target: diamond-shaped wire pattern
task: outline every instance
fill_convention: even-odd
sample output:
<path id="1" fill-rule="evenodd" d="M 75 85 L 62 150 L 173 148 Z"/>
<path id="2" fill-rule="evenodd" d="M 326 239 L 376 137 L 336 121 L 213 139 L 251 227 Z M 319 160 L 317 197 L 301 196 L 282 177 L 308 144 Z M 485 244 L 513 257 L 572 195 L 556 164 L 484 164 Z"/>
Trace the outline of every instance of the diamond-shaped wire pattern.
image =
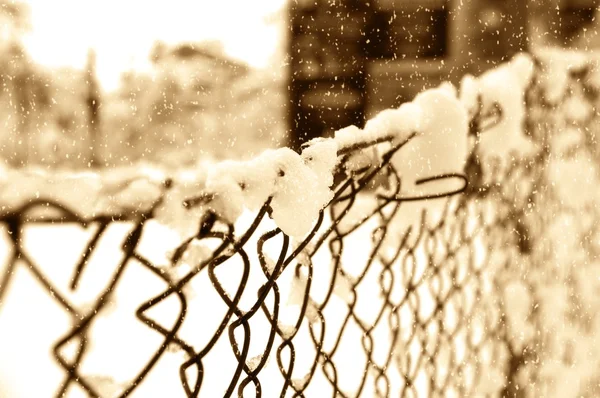
<path id="1" fill-rule="evenodd" d="M 468 180 L 470 186 L 421 198 L 401 198 L 401 177 L 390 161 L 395 154 L 401 155 L 404 142 L 391 148 L 381 163 L 343 177 L 335 187 L 335 197 L 320 215 L 312 231 L 302 242 L 294 242 L 269 219 L 269 200 L 242 229 L 226 223 L 208 211 L 200 221 L 199 232 L 161 262 L 149 251 L 162 243 L 161 231 L 153 219 L 154 209 L 135 216 L 105 216 L 83 220 L 60 204 L 38 199 L 2 216 L 7 250 L 0 280 L 0 329 L 16 328 L 27 322 L 7 323 L 9 309 L 24 304 L 10 299 L 22 295 L 14 279 L 27 277 L 55 303 L 51 313 L 61 313 L 66 327 L 56 332 L 49 349 L 60 371 L 48 396 L 65 396 L 78 391 L 93 397 L 152 396 L 154 386 L 170 387 L 169 396 L 361 397 L 514 396 L 519 369 L 534 356 L 527 349 L 516 345 L 507 320 L 506 291 L 513 280 L 518 280 L 531 249 L 531 233 L 523 222 L 535 212 L 531 208 L 546 161 L 543 156 L 516 164 L 484 185 L 480 179 L 481 166 L 471 159 L 466 176 L 440 176 L 444 179 Z M 47 260 L 58 253 L 66 240 L 68 248 L 79 247 L 68 266 Z M 42 220 L 32 214 L 39 209 L 55 209 L 56 215 Z M 68 240 L 57 231 L 67 225 L 78 231 Z M 30 308 L 24 317 L 41 319 L 43 308 Z M 370 184 L 383 176 L 387 189 L 374 191 Z M 46 247 L 45 255 L 34 254 L 36 243 Z M 95 291 L 85 273 L 96 273 Z M 70 270 L 67 276 L 57 276 L 55 267 Z"/>

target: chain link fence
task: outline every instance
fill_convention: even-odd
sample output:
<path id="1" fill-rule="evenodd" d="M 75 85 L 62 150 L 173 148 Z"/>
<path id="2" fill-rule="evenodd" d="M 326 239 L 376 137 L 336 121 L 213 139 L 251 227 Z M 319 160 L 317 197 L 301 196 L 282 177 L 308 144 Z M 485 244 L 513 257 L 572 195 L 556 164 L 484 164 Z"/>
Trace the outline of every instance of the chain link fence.
<path id="1" fill-rule="evenodd" d="M 557 218 L 572 211 L 554 191 L 567 175 L 551 174 L 557 146 L 552 137 L 567 123 L 591 144 L 575 148 L 595 156 L 596 94 L 585 82 L 591 68 L 572 70 L 562 97 L 548 102 L 545 60 L 537 59 L 536 74 L 526 93 L 526 133 L 540 146 L 534 155 L 512 161 L 503 169 L 479 156 L 478 138 L 505 114 L 480 111 L 471 119 L 472 154 L 463 175 L 437 175 L 421 183 L 447 187 L 416 198 L 401 195 L 402 177 L 391 159 L 401 155 L 410 140 L 388 146 L 379 163 L 356 163 L 355 154 L 367 154 L 374 142 L 337 152 L 341 160 L 333 197 L 307 236 L 299 242 L 288 237 L 271 221 L 270 199 L 257 212 L 232 225 L 213 212 L 202 210 L 194 236 L 176 245 L 154 216 L 174 185 L 165 179 L 159 198 L 139 211 L 83 217 L 63 203 L 41 197 L 11 208 L 1 216 L 5 241 L 0 280 L 0 346 L 9 353 L 0 374 L 22 374 L 25 382 L 42 386 L 46 396 L 126 397 L 163 396 L 365 397 L 564 396 L 598 393 L 594 372 L 570 374 L 579 384 L 561 390 L 560 374 L 590 352 L 595 340 L 594 302 L 553 299 L 549 282 L 562 289 L 572 277 L 555 255 L 562 240 L 546 235 Z M 564 336 L 549 312 L 561 313 L 558 306 L 587 306 L 588 322 L 575 310 L 574 319 L 585 323 L 587 340 L 577 338 L 575 329 Z M 568 122 L 568 99 L 575 96 L 592 107 L 587 118 Z M 569 270 L 585 267 L 593 243 L 581 248 Z M 13 396 L 9 378 L 1 377 L 0 395 Z M 567 340 L 584 352 L 580 357 L 563 353 Z M 595 192 L 585 205 L 593 207 Z M 193 199 L 184 203 L 193 211 Z"/>

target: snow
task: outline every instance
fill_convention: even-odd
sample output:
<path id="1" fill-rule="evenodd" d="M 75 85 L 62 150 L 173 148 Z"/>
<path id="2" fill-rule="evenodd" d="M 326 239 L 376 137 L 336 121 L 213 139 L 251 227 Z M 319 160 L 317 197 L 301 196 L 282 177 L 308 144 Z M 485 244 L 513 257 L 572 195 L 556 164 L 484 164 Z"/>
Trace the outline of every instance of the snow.
<path id="1" fill-rule="evenodd" d="M 49 200 L 65 205 L 81 217 L 86 218 L 92 218 L 99 214 L 128 214 L 148 211 L 157 200 L 162 196 L 164 177 L 160 172 L 141 167 L 136 169 L 124 168 L 96 173 L 84 172 L 49 171 L 42 169 L 8 169 L 4 175 L 6 181 L 0 204 L 3 212 L 13 211 L 20 206 L 37 199 Z"/>
<path id="2" fill-rule="evenodd" d="M 473 75 L 467 74 L 462 77 L 460 84 L 459 98 L 465 108 L 468 112 L 469 116 L 472 117 L 477 113 L 479 104 L 479 88 L 477 83 L 477 79 Z"/>
<path id="3" fill-rule="evenodd" d="M 234 223 L 243 212 L 243 198 L 242 189 L 238 182 L 231 176 L 228 169 L 219 165 L 209 172 L 206 184 L 206 191 L 214 195 L 208 204 L 209 208 L 228 222 Z"/>
<path id="4" fill-rule="evenodd" d="M 542 61 L 544 71 L 539 76 L 545 91 L 545 99 L 552 104 L 557 104 L 563 97 L 566 93 L 569 79 L 569 74 L 571 70 L 577 69 L 585 66 L 590 59 L 587 54 L 574 51 L 563 50 L 547 47 L 535 49 L 535 56 Z"/>
<path id="5" fill-rule="evenodd" d="M 351 153 L 344 161 L 344 169 L 347 175 L 352 175 L 358 173 L 367 169 L 380 162 L 376 157 L 376 153 L 370 153 L 364 150 Z M 388 148 L 388 145 L 382 147 Z"/>
<path id="6" fill-rule="evenodd" d="M 514 76 L 521 82 L 521 87 L 526 87 L 532 80 L 534 76 L 535 69 L 535 65 L 533 60 L 531 56 L 527 54 L 523 53 L 517 53 L 507 64 L 513 71 Z"/>
<path id="7" fill-rule="evenodd" d="M 488 112 L 498 105 L 502 113 L 498 121 L 480 132 L 478 153 L 486 165 L 491 157 L 500 162 L 501 166 L 505 166 L 509 159 L 514 156 L 521 158 L 532 154 L 535 149 L 533 142 L 525 135 L 523 128 L 526 113 L 525 104 L 525 91 L 531 81 L 533 70 L 533 62 L 527 55 L 519 54 L 510 61 L 486 72 L 477 79 L 477 83 L 482 100 L 483 113 Z"/>
<path id="8" fill-rule="evenodd" d="M 468 119 L 466 111 L 459 100 L 446 89 L 442 87 L 428 90 L 418 95 L 413 101 L 415 108 L 424 109 L 417 136 L 412 139 L 407 145 L 394 156 L 392 162 L 402 179 L 402 194 L 417 195 L 423 191 L 418 180 L 439 175 L 455 173 L 462 174 L 468 153 Z M 441 182 L 436 185 L 441 190 L 445 190 L 448 182 Z M 456 183 L 450 182 L 454 188 Z"/>
<path id="9" fill-rule="evenodd" d="M 569 121 L 575 124 L 582 123 L 594 115 L 594 108 L 592 104 L 588 101 L 584 100 L 582 97 L 573 95 L 565 100 L 563 105 L 563 109 Z"/>
<path id="10" fill-rule="evenodd" d="M 178 241 L 180 242 L 194 235 L 198 232 L 198 223 L 203 214 L 204 209 L 197 208 L 189 210 L 182 205 L 183 196 L 180 192 L 177 194 L 172 191 L 166 194 L 162 204 L 155 213 L 155 220 L 168 229 L 171 234 L 177 236 Z"/>
<path id="11" fill-rule="evenodd" d="M 588 77 L 587 83 L 592 87 L 596 89 L 600 89 L 600 55 L 597 53 L 591 55 L 588 64 L 590 67 L 590 71 Z"/>
<path id="12" fill-rule="evenodd" d="M 195 239 L 190 242 L 191 243 L 187 246 L 186 250 L 177 265 L 185 264 L 192 268 L 196 267 L 204 261 L 210 258 L 212 251 L 204 242 Z M 177 280 L 181 278 L 177 278 L 173 280 Z M 181 277 L 184 275 L 178 275 Z"/>
<path id="13" fill-rule="evenodd" d="M 386 109 L 377 114 L 374 118 L 367 121 L 363 132 L 359 135 L 355 135 L 354 137 L 363 141 L 376 141 L 382 138 L 391 136 L 395 141 L 400 142 L 405 141 L 411 133 L 418 132 L 421 128 L 421 124 L 425 110 L 416 103 L 412 102 L 406 102 L 396 109 Z"/>
<path id="14" fill-rule="evenodd" d="M 216 164 L 209 171 L 202 192 L 209 195 L 206 206 L 230 223 L 235 223 L 245 209 L 256 210 L 271 197 L 271 215 L 281 229 L 291 237 L 301 238 L 307 233 L 321 211 L 333 196 L 330 186 L 333 182 L 333 171 L 337 163 L 337 146 L 335 142 L 324 140 L 312 143 L 301 155 L 288 148 L 273 150 L 267 150 L 257 157 L 247 161 L 227 161 Z M 307 198 L 305 192 L 312 192 Z"/>
<path id="15" fill-rule="evenodd" d="M 60 203 L 64 203 L 69 204 L 69 207 L 78 213 L 84 215 L 92 215 L 107 208 L 108 204 L 105 205 L 101 202 L 110 200 L 107 198 L 102 198 L 102 182 L 98 175 L 91 173 L 80 173 L 61 179 L 48 179 L 47 195 Z M 117 205 L 123 203 L 117 197 Z"/>
<path id="16" fill-rule="evenodd" d="M 362 140 L 362 129 L 354 125 L 351 125 L 335 131 L 334 135 L 335 139 L 338 144 L 340 148 L 350 147 Z"/>
<path id="17" fill-rule="evenodd" d="M 128 184 L 126 187 L 120 190 L 114 195 L 100 196 L 95 211 L 96 214 L 124 213 L 135 211 L 142 211 L 145 209 L 149 209 L 161 198 L 163 191 L 162 187 L 145 179 L 136 179 Z"/>
<path id="18" fill-rule="evenodd" d="M 243 192 L 244 202 L 247 208 L 253 210 L 258 210 L 268 199 L 272 195 L 275 182 L 277 175 L 277 171 L 273 168 L 268 155 L 271 151 L 263 152 L 263 153 L 256 158 L 249 161 L 244 164 L 244 169 L 243 180 L 238 181 L 244 186 Z"/>
<path id="19" fill-rule="evenodd" d="M 554 188 L 558 198 L 565 207 L 582 208 L 586 205 L 592 205 L 596 202 L 600 192 L 596 183 L 598 177 L 596 167 L 595 160 L 588 154 L 580 154 L 572 159 L 556 159 L 549 163 L 547 170 L 548 178 L 552 181 L 561 181 Z"/>
<path id="20" fill-rule="evenodd" d="M 277 172 L 271 204 L 272 211 L 271 216 L 282 231 L 292 237 L 300 239 L 308 233 L 319 213 L 333 196 L 333 192 L 328 187 L 328 181 L 320 181 L 317 176 L 304 162 L 301 156 L 293 150 L 287 148 L 283 148 L 278 150 L 270 151 L 272 169 Z"/>
<path id="21" fill-rule="evenodd" d="M 443 90 L 445 90 L 450 96 L 454 97 L 458 96 L 458 89 L 455 85 L 448 81 L 443 81 L 443 82 L 439 84 L 437 88 Z"/>
<path id="22" fill-rule="evenodd" d="M 307 147 L 302 150 L 301 156 L 306 165 L 315 173 L 320 183 L 331 188 L 334 182 L 333 177 L 335 169 L 338 163 L 338 158 L 337 153 L 338 149 L 338 145 L 335 140 L 327 139 L 313 139 L 307 143 Z"/>
<path id="23" fill-rule="evenodd" d="M 302 267 L 299 272 L 297 276 L 292 279 L 288 282 L 290 288 L 285 302 L 287 306 L 301 306 L 303 302 L 306 293 L 308 281 L 308 276 L 306 271 L 304 267 Z"/>
<path id="24" fill-rule="evenodd" d="M 38 172 L 27 174 L 34 191 L 21 190 L 3 196 L 4 204 L 9 210 L 35 197 L 58 200 L 77 210 L 85 219 L 98 214 L 141 213 L 149 210 L 164 196 L 163 202 L 157 210 L 157 217 L 175 228 L 184 239 L 196 232 L 193 227 L 203 212 L 209 209 L 230 223 L 235 223 L 245 209 L 256 210 L 271 197 L 271 215 L 282 232 L 299 240 L 309 232 L 319 213 L 333 197 L 331 187 L 340 149 L 348 149 L 357 145 L 369 145 L 384 141 L 406 141 L 410 134 L 423 130 L 423 137 L 433 134 L 435 129 L 441 127 L 440 118 L 451 118 L 450 128 L 444 127 L 440 134 L 456 132 L 457 126 L 467 119 L 458 111 L 455 88 L 446 84 L 419 96 L 415 102 L 403 104 L 399 108 L 383 111 L 367 123 L 364 130 L 353 126 L 337 131 L 334 139 L 320 139 L 308 143 L 300 155 L 288 148 L 268 150 L 248 161 L 226 161 L 207 166 L 208 172 L 204 174 L 188 170 L 177 173 L 172 180 L 172 187 L 167 191 L 164 183 L 167 179 L 167 173 L 150 167 L 124 168 L 99 174 L 90 173 L 80 176 L 63 175 L 58 178 L 61 189 L 52 189 L 43 181 L 50 173 Z M 455 151 L 462 146 L 459 134 L 452 136 L 453 143 L 450 148 L 444 147 L 445 138 L 425 138 L 429 143 L 430 152 L 425 152 L 428 166 L 442 162 L 441 172 L 453 172 L 458 169 L 444 161 L 459 154 Z M 372 159 L 358 152 L 354 162 L 349 160 L 348 165 L 358 167 L 369 166 Z M 419 149 L 426 150 L 423 145 L 412 145 L 415 156 Z M 75 187 L 79 188 L 77 194 L 72 193 Z M 23 173 L 8 171 L 17 174 L 16 178 Z M 422 110 L 430 106 L 428 113 Z M 455 103 L 448 102 L 451 97 Z"/>
<path id="25" fill-rule="evenodd" d="M 99 392 L 100 396 L 105 397 L 111 397 L 120 395 L 125 389 L 124 386 L 116 382 L 110 377 L 100 375 L 98 376 L 88 376 L 87 380 L 90 384 L 92 386 Z"/>

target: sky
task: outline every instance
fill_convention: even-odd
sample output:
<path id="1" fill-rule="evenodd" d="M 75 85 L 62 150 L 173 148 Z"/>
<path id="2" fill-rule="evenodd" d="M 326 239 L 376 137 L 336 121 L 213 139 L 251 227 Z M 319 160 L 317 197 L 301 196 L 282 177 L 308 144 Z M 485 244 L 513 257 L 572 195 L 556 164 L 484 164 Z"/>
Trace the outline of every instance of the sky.
<path id="1" fill-rule="evenodd" d="M 176 0 L 151 2 L 140 0 L 105 0 L 101 2 L 89 0 L 23 0 L 30 5 L 31 31 L 25 38 L 25 44 L 34 60 L 50 67 L 70 66 L 80 68 L 85 65 L 88 49 L 92 48 L 96 50 L 98 77 L 103 87 L 109 91 L 116 88 L 121 72 L 133 68 L 142 70 L 149 67 L 148 54 L 156 39 L 172 44 L 183 41 L 222 40 L 226 53 L 259 68 L 267 67 L 282 38 L 282 22 L 269 25 L 265 20 L 267 16 L 281 9 L 286 0 L 262 0 L 258 1 L 238 0 Z"/>

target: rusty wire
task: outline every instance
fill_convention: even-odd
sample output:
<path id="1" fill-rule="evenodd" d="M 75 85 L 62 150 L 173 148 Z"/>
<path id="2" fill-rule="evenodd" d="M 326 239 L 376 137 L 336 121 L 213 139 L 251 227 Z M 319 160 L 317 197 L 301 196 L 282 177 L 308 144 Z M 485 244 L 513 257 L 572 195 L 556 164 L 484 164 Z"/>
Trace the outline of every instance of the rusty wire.
<path id="1" fill-rule="evenodd" d="M 150 272 L 167 287 L 138 306 L 134 316 L 163 339 L 160 345 L 152 352 L 133 378 L 114 395 L 120 397 L 130 396 L 141 386 L 167 351 L 180 350 L 186 357 L 177 370 L 182 388 L 171 396 L 203 397 L 203 386 L 208 378 L 223 380 L 222 396 L 263 396 L 266 383 L 282 397 L 311 397 L 311 386 L 319 377 L 327 387 L 318 396 L 346 397 L 375 396 L 473 396 L 481 392 L 484 376 L 494 368 L 504 377 L 500 395 L 512 395 L 516 373 L 529 354 L 515 350 L 507 338 L 502 300 L 503 274 L 518 253 L 527 253 L 529 237 L 520 222 L 522 218 L 504 184 L 513 178 L 532 178 L 532 165 L 518 164 L 501 177 L 500 182 L 479 187 L 481 165 L 469 165 L 467 175 L 434 176 L 421 182 L 454 179 L 460 182 L 454 190 L 416 198 L 401 195 L 401 178 L 390 159 L 401 151 L 405 142 L 393 146 L 383 157 L 382 162 L 346 176 L 336 185 L 334 199 L 321 213 L 311 233 L 301 242 L 294 243 L 277 228 L 258 233 L 270 215 L 269 200 L 264 204 L 249 227 L 241 232 L 208 211 L 199 224 L 198 233 L 176 249 L 169 265 L 152 263 L 137 248 L 153 210 L 129 220 L 110 217 L 82 219 L 61 204 L 39 198 L 2 217 L 13 249 L 0 279 L 0 306 L 11 290 L 11 279 L 18 267 L 25 267 L 71 320 L 71 328 L 50 348 L 64 375 L 58 390 L 47 394 L 60 398 L 76 385 L 91 397 L 102 397 L 102 393 L 81 367 L 90 343 L 90 334 L 128 268 L 140 267 Z M 99 227 L 81 251 L 80 261 L 74 265 L 69 289 L 76 290 L 87 263 L 109 225 L 126 221 L 133 226 L 121 244 L 122 258 L 108 284 L 101 290 L 92 307 L 82 310 L 63 295 L 23 246 L 23 228 L 31 223 L 30 214 L 40 208 L 55 208 L 62 223 Z M 210 339 L 202 344 L 179 336 L 183 324 L 191 315 L 187 286 L 197 277 L 206 277 L 226 309 Z M 284 330 L 280 319 L 285 308 L 279 277 L 292 269 L 296 280 L 304 276 L 296 321 Z M 217 243 L 210 254 L 177 281 L 165 268 L 175 268 L 190 245 L 209 240 Z M 219 341 L 228 343 L 236 363 L 225 373 L 218 371 L 207 358 Z M 343 256 L 354 233 L 366 229 L 370 240 L 360 249 L 368 251 L 360 264 Z M 150 310 L 173 297 L 180 306 L 170 327 L 150 316 Z M 235 290 L 225 285 L 216 273 L 229 267 L 239 276 Z M 384 193 L 365 192 L 371 181 L 384 175 L 389 184 Z M 362 351 L 350 365 L 337 358 L 347 345 Z M 342 323 L 332 323 L 328 309 L 336 299 L 343 311 Z M 269 362 L 278 365 L 278 378 L 263 379 L 261 373 Z M 403 229 L 396 226 L 412 210 L 421 212 L 419 217 Z M 312 287 L 323 273 L 328 273 L 326 290 L 315 294 Z M 265 337 L 252 332 L 255 320 L 271 325 Z M 250 275 L 262 274 L 260 286 L 255 292 L 248 292 Z M 441 212 L 430 222 L 425 208 L 433 202 Z M 250 357 L 250 345 L 257 340 L 264 346 L 259 355 Z M 341 373 L 349 366 L 362 377 L 350 381 Z M 241 306 L 241 297 L 250 293 L 256 297 L 252 306 Z M 67 359 L 63 348 L 75 342 L 76 354 Z M 311 365 L 303 375 L 294 366 L 307 359 Z M 318 262 L 319 250 L 328 252 L 329 265 Z M 277 246 L 278 258 L 271 259 L 264 248 Z M 356 203 L 368 196 L 370 206 L 367 212 Z M 364 289 L 377 291 L 376 297 L 365 297 Z M 471 129 L 475 132 L 483 121 L 475 119 Z M 366 313 L 358 308 L 366 302 L 372 311 Z M 255 247 L 248 242 L 259 233 Z"/>

